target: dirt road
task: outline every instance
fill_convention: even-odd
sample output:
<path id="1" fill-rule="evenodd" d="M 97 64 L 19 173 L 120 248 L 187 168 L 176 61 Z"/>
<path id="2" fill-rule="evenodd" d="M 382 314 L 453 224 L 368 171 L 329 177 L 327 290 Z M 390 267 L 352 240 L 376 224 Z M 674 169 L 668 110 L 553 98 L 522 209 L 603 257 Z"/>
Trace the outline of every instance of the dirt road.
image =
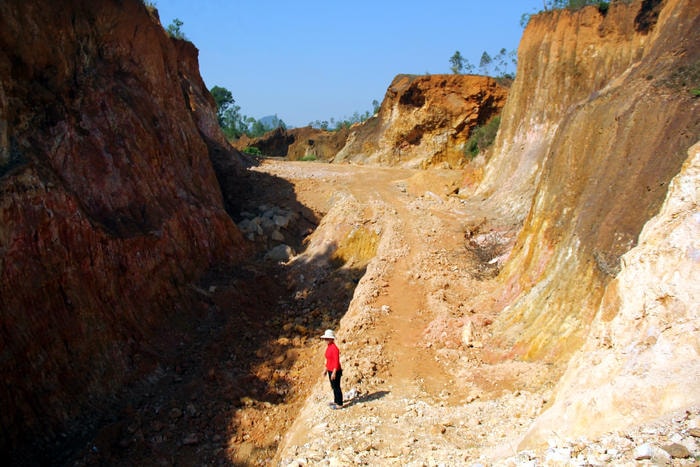
<path id="1" fill-rule="evenodd" d="M 309 380 L 299 381 L 295 391 L 304 395 L 292 409 L 301 411 L 281 443 L 275 462 L 314 464 L 329 459 L 340 464 L 407 465 L 413 460 L 440 459 L 458 464 L 490 450 L 514 449 L 518 436 L 541 409 L 547 396 L 539 394 L 553 372 L 535 364 L 515 363 L 485 366 L 479 357 L 483 339 L 494 312 L 490 304 L 498 267 L 513 240 L 514 232 L 503 230 L 503 219 L 493 223 L 489 216 L 453 195 L 461 182 L 462 172 L 443 170 L 421 171 L 271 161 L 256 169 L 292 182 L 299 202 L 325 214 L 321 223 L 307 239 L 307 249 L 287 264 L 292 272 L 302 265 L 315 264 L 328 244 L 343 252 L 346 261 L 339 270 L 363 270 L 351 300 L 340 315 L 339 327 L 329 321 L 312 324 L 310 335 L 295 364 L 303 369 L 312 368 Z M 337 329 L 345 372 L 343 390 L 352 397 L 342 411 L 331 411 L 326 404 L 330 398 L 328 383 L 318 374 L 322 367 L 322 343 L 316 338 L 327 325 Z M 362 243 L 356 237 L 377 235 L 374 257 L 362 259 Z M 314 272 L 297 273 L 313 278 Z"/>
<path id="2" fill-rule="evenodd" d="M 334 462 L 339 464 L 400 465 L 432 459 L 457 464 L 495 451 L 514 450 L 517 439 L 546 401 L 551 369 L 525 363 L 483 364 L 479 355 L 495 310 L 492 292 L 497 289 L 497 273 L 516 232 L 453 194 L 461 183 L 462 172 L 445 170 L 428 171 L 266 160 L 250 171 L 246 199 L 241 201 L 242 210 L 253 212 L 273 209 L 295 215 L 296 221 L 285 229 L 285 241 L 296 250 L 289 262 L 265 261 L 263 254 L 277 242 L 259 241 L 260 255 L 240 268 L 215 272 L 197 287 L 203 302 L 202 322 L 184 327 L 182 335 L 167 336 L 167 344 L 150 356 L 154 368 L 142 384 L 125 393 L 115 404 L 115 412 L 96 428 L 70 463 L 76 465 L 117 464 L 162 465 L 257 465 Z M 344 370 L 343 387 L 348 400 L 344 410 L 329 410 L 330 390 L 323 375 L 323 347 L 319 337 L 326 328 L 336 329 Z"/>

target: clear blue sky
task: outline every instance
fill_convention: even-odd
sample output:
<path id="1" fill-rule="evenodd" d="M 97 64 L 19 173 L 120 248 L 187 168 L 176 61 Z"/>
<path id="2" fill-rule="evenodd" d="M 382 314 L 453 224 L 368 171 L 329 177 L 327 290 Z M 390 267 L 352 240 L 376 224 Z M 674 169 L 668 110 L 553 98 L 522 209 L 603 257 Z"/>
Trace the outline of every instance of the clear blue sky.
<path id="1" fill-rule="evenodd" d="M 243 114 L 257 119 L 275 113 L 290 127 L 303 126 L 312 121 L 345 118 L 371 109 L 373 100 L 381 101 L 392 79 L 400 73 L 429 74 L 450 73 L 450 58 L 457 50 L 476 67 L 483 51 L 495 56 L 501 49 L 516 50 L 523 31 L 520 22 L 523 13 L 537 13 L 542 7 L 542 0 L 435 0 L 431 1 L 397 0 L 318 1 L 314 0 L 153 0 L 159 12 L 164 28 L 176 18 L 183 22 L 181 30 L 199 49 L 200 72 L 208 88 L 218 85 L 231 91 Z"/>

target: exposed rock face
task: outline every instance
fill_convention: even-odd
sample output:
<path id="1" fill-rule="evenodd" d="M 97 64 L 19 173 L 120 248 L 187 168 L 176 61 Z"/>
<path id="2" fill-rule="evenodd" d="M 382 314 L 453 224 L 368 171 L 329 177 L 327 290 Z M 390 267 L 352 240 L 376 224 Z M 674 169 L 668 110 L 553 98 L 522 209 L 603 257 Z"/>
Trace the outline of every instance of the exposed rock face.
<path id="1" fill-rule="evenodd" d="M 245 135 L 233 144 L 241 151 L 250 146 L 258 148 L 265 156 L 284 157 L 290 160 L 309 160 L 330 161 L 342 149 L 348 136 L 348 129 L 343 129 L 336 131 L 326 131 L 309 126 L 287 130 L 278 128 L 258 138 L 249 138 Z"/>
<path id="2" fill-rule="evenodd" d="M 493 78 L 470 75 L 398 75 L 390 85 L 377 115 L 351 130 L 346 144 L 332 161 L 412 167 L 424 167 L 441 164 L 457 168 L 465 163 L 464 147 L 472 129 L 487 122 L 499 113 L 505 102 L 508 90 L 497 83 Z"/>
<path id="3" fill-rule="evenodd" d="M 496 216 L 521 218 L 525 222 L 500 278 L 504 282 L 501 303 L 507 305 L 491 329 L 494 337 L 489 345 L 501 346 L 503 357 L 566 362 L 587 341 L 595 317 L 595 331 L 585 349 L 601 351 L 598 356 L 576 358 L 557 398 L 557 410 L 544 417 L 536 430 L 540 435 L 555 422 L 558 435 L 581 433 L 582 427 L 613 429 L 632 420 L 637 423 L 700 400 L 697 383 L 687 388 L 682 382 L 697 375 L 698 328 L 686 324 L 692 315 L 697 320 L 697 298 L 683 288 L 695 291 L 691 277 L 697 277 L 697 260 L 692 246 L 673 261 L 649 257 L 649 248 L 674 249 L 663 244 L 675 241 L 676 232 L 658 246 L 645 248 L 646 253 L 629 254 L 622 268 L 620 258 L 636 244 L 644 223 L 657 214 L 666 196 L 670 180 L 679 172 L 690 147 L 700 139 L 700 102 L 689 91 L 689 85 L 697 86 L 700 65 L 700 3 L 681 0 L 612 3 L 606 16 L 593 7 L 574 12 L 565 10 L 538 15 L 529 23 L 520 46 L 518 74 L 505 110 L 495 152 L 475 196 L 487 198 Z M 610 370 L 617 380 L 577 401 L 584 380 L 587 388 L 605 384 L 604 368 Z M 659 380 L 654 374 L 631 383 L 628 376 L 665 367 L 669 373 Z M 641 274 L 631 261 L 657 262 L 658 267 L 639 266 L 646 271 L 636 286 L 630 275 Z M 667 296 L 650 286 L 674 278 Z M 683 213 L 683 218 L 695 219 L 696 214 Z M 634 288 L 646 296 L 634 298 Z"/>
<path id="4" fill-rule="evenodd" d="M 564 359 L 582 344 L 608 281 L 620 271 L 619 257 L 634 245 L 645 222 L 657 212 L 666 194 L 669 181 L 680 169 L 689 148 L 700 137 L 699 102 L 677 82 L 676 72 L 698 64 L 698 5 L 680 1 L 664 2 L 657 24 L 640 30 L 636 19 L 649 3 L 613 4 L 605 17 L 594 7 L 575 12 L 563 11 L 536 16 L 528 27 L 520 47 L 519 69 L 511 101 L 506 109 L 498 146 L 503 151 L 496 156 L 477 195 L 488 195 L 488 187 L 493 187 L 494 209 L 519 211 L 528 198 L 533 203 L 503 275 L 505 303 L 511 303 L 494 330 L 511 354 L 529 358 Z M 535 194 L 523 181 L 537 182 Z M 557 93 L 540 95 L 542 88 Z M 557 116 L 547 109 L 560 109 Z M 610 41 L 616 45 L 606 53 Z M 536 96 L 532 99 L 523 98 L 521 94 Z M 619 64 L 611 58 L 621 56 Z"/>
<path id="5" fill-rule="evenodd" d="M 629 424 L 631 420 L 648 419 L 700 403 L 700 333 L 698 326 L 700 295 L 700 212 L 700 142 L 689 151 L 690 156 L 679 175 L 672 181 L 667 198 L 659 213 L 646 224 L 640 236 L 638 245 L 623 256 L 621 273 L 608 285 L 585 344 L 570 362 L 569 370 L 562 379 L 556 402 L 531 428 L 525 443 L 543 442 L 550 436 L 552 425 L 570 437 L 595 436 Z"/>
<path id="6" fill-rule="evenodd" d="M 225 206 L 230 215 L 236 215 L 240 210 L 239 201 L 241 193 L 247 189 L 243 180 L 246 168 L 253 165 L 253 161 L 245 155 L 235 150 L 229 143 L 220 128 L 216 114 L 213 110 L 216 104 L 206 87 L 199 73 L 198 52 L 194 45 L 188 41 L 174 40 L 170 42 L 175 48 L 177 55 L 178 76 L 181 90 L 201 138 L 206 145 L 209 153 L 209 158 L 214 168 L 224 200 Z"/>
<path id="7" fill-rule="evenodd" d="M 39 432 L 49 438 L 87 408 L 96 409 L 134 374 L 134 354 L 146 348 L 155 330 L 167 331 L 166 322 L 189 309 L 189 283 L 214 264 L 236 260 L 244 251 L 241 235 L 226 212 L 210 158 L 228 159 L 230 174 L 239 166 L 216 128 L 213 102 L 199 76 L 195 48 L 189 43 L 171 40 L 141 1 L 5 1 L 0 4 L 0 297 L 0 372 L 3 382 L 0 392 L 1 451 L 6 452 L 26 435 Z"/>
<path id="8" fill-rule="evenodd" d="M 477 196 L 492 198 L 494 209 L 521 217 L 527 212 L 541 172 L 543 161 L 552 148 L 556 131 L 566 117 L 581 108 L 589 99 L 593 100 L 609 90 L 608 86 L 618 85 L 622 75 L 640 60 L 651 39 L 649 31 L 638 31 L 634 20 L 640 5 L 615 5 L 604 17 L 596 8 L 586 8 L 575 13 L 565 10 L 547 12 L 532 18 L 526 29 L 519 46 L 518 72 L 503 114 L 498 136 L 494 144 L 494 161 L 487 166 L 484 181 L 478 186 Z M 579 131 L 577 147 L 590 140 L 608 140 L 608 134 L 598 133 L 598 128 L 586 128 Z M 610 131 L 608 127 L 601 125 L 601 130 Z"/>

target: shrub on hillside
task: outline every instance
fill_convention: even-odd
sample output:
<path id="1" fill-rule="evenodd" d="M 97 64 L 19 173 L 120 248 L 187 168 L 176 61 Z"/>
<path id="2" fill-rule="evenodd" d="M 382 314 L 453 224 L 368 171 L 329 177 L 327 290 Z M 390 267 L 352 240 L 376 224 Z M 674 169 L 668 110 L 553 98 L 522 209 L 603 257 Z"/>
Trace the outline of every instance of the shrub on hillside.
<path id="1" fill-rule="evenodd" d="M 259 148 L 252 146 L 250 146 L 245 148 L 244 147 L 243 152 L 246 154 L 256 156 L 262 156 L 262 153 Z"/>
<path id="2" fill-rule="evenodd" d="M 467 142 L 465 150 L 466 154 L 472 158 L 479 154 L 491 145 L 495 139 L 500 123 L 500 116 L 496 116 L 485 125 L 475 127 L 472 131 L 469 139 Z"/>

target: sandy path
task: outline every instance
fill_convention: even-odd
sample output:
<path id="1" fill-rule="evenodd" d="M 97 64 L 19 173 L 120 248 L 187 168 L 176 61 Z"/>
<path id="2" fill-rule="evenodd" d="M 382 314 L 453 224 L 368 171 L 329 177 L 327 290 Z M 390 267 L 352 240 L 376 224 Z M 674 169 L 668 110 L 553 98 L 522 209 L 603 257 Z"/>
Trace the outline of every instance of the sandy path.
<path id="1" fill-rule="evenodd" d="M 388 306 L 390 311 L 373 322 L 372 334 L 382 341 L 388 362 L 385 377 L 388 386 L 395 388 L 397 397 L 425 389 L 426 384 L 430 386 L 430 393 L 439 392 L 454 379 L 440 365 L 436 365 L 433 353 L 424 343 L 424 332 L 434 317 L 425 298 L 433 291 L 435 271 L 420 271 L 430 250 L 454 251 L 464 248 L 464 237 L 460 220 L 457 216 L 464 213 L 445 203 L 444 197 L 432 192 L 431 183 L 449 185 L 459 180 L 460 174 L 456 172 L 441 171 L 433 176 L 426 176 L 426 172 L 405 169 L 371 168 L 337 165 L 298 163 L 271 163 L 265 170 L 294 182 L 304 203 L 320 207 L 329 193 L 348 192 L 366 210 L 368 218 L 385 225 L 384 230 L 396 235 L 400 253 L 388 252 L 389 267 L 372 280 L 375 287 L 379 287 L 381 293 L 373 300 L 369 300 L 376 307 Z M 313 189 L 309 190 L 306 186 L 309 180 L 313 180 Z M 422 176 L 416 181 L 410 180 L 418 174 Z"/>

